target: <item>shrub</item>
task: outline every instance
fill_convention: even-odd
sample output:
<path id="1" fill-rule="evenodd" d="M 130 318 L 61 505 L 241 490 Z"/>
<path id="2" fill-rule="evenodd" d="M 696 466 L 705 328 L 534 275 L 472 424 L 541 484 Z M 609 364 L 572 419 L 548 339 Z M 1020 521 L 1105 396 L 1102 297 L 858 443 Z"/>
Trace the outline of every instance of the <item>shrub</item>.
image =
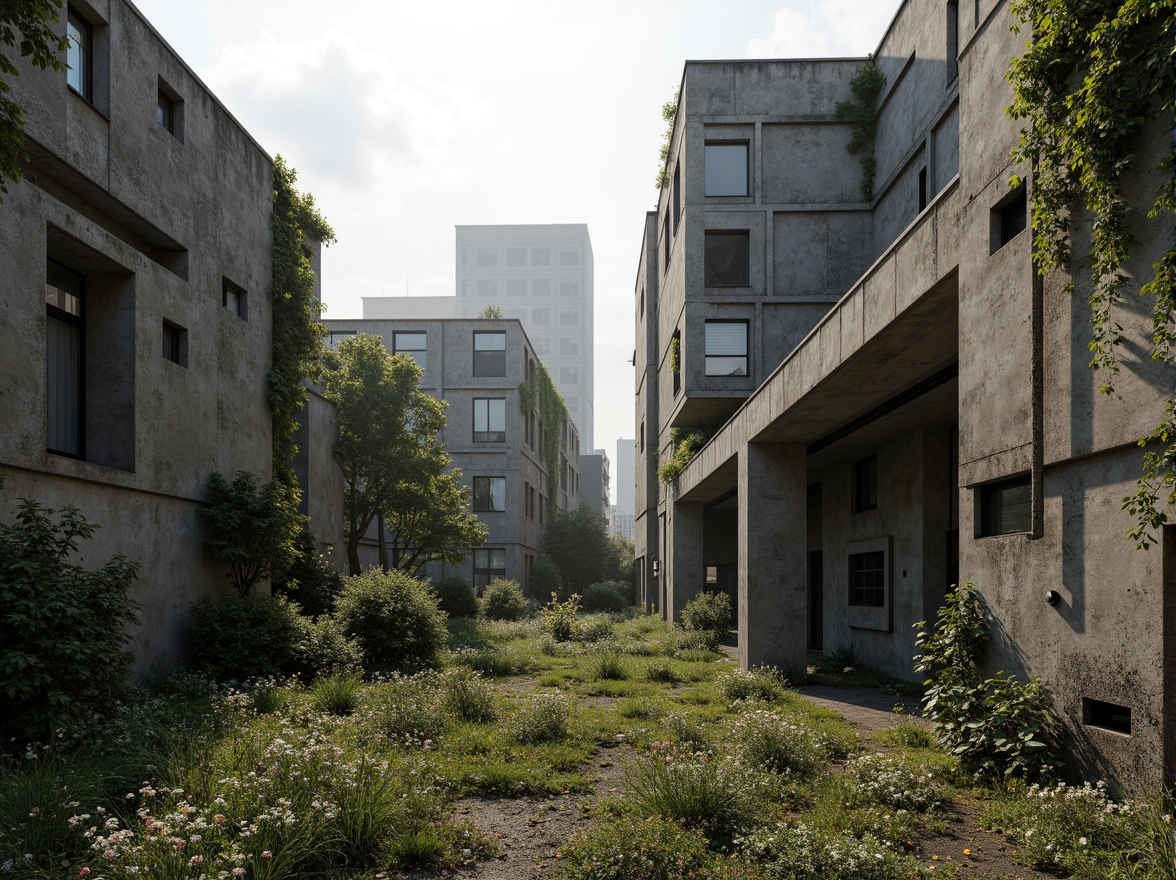
<path id="1" fill-rule="evenodd" d="M 625 583 L 617 581 L 608 581 L 592 584 L 585 589 L 582 605 L 586 612 L 612 612 L 617 613 L 626 611 L 630 607 L 629 596 L 629 588 Z"/>
<path id="2" fill-rule="evenodd" d="M 923 876 L 913 858 L 900 855 L 874 836 L 866 834 L 858 838 L 827 832 L 800 820 L 757 831 L 740 841 L 744 851 L 756 860 L 765 863 L 767 876 L 784 880 L 911 880 Z"/>
<path id="3" fill-rule="evenodd" d="M 658 816 L 652 816 L 638 822 L 627 820 L 612 820 L 575 833 L 563 851 L 567 876 L 573 880 L 685 880 L 699 877 L 707 860 L 706 840 L 700 833 L 683 828 Z"/>
<path id="4" fill-rule="evenodd" d="M 725 842 L 751 822 L 755 813 L 753 790 L 743 769 L 717 759 L 710 753 L 667 742 L 653 742 L 650 752 L 632 761 L 625 769 L 625 780 L 630 799 L 646 814 L 681 823 L 683 827 L 700 830 L 713 842 Z"/>
<path id="5" fill-rule="evenodd" d="M 309 620 L 300 617 L 291 603 L 280 597 L 274 598 L 254 593 L 243 596 L 233 593 L 219 598 L 203 597 L 191 605 L 190 658 L 192 667 L 220 681 L 291 675 L 296 672 L 295 644 L 313 625 Z"/>
<path id="6" fill-rule="evenodd" d="M 529 588 L 533 596 L 543 596 L 554 592 L 559 593 L 562 588 L 562 581 L 557 563 L 547 553 L 541 553 L 535 560 L 529 581 Z"/>
<path id="7" fill-rule="evenodd" d="M 445 691 L 444 704 L 447 711 L 455 717 L 463 721 L 477 723 L 494 722 L 498 716 L 493 687 L 476 672 L 463 668 L 449 671 L 445 677 Z"/>
<path id="8" fill-rule="evenodd" d="M 367 703 L 362 714 L 388 737 L 417 745 L 433 740 L 448 727 L 444 709 L 445 681 L 438 672 L 425 671 L 410 675 L 392 674 L 383 682 L 370 689 Z"/>
<path id="9" fill-rule="evenodd" d="M 302 529 L 294 543 L 295 554 L 292 562 L 285 572 L 273 581 L 273 594 L 283 596 L 298 606 L 302 614 L 316 618 L 327 615 L 333 610 L 335 600 L 342 589 L 343 579 L 324 555 L 318 552 L 314 538 L 308 530 Z"/>
<path id="10" fill-rule="evenodd" d="M 511 654 L 494 645 L 466 646 L 451 651 L 451 658 L 453 663 L 488 676 L 509 676 L 519 671 L 518 666 Z"/>
<path id="11" fill-rule="evenodd" d="M 741 765 L 750 769 L 761 769 L 772 773 L 796 775 L 803 778 L 813 775 L 825 765 L 828 747 L 825 737 L 810 727 L 765 710 L 757 710 L 740 715 L 731 724 L 731 738 L 736 759 Z"/>
<path id="12" fill-rule="evenodd" d="M 360 644 L 368 671 L 437 666 L 447 641 L 444 613 L 437 607 L 437 599 L 426 584 L 398 571 L 383 572 L 375 568 L 370 568 L 360 575 L 348 578 L 337 602 L 336 616 L 345 634 Z"/>
<path id="13" fill-rule="evenodd" d="M 916 643 L 922 650 L 915 669 L 928 672 L 923 712 L 935 721 L 940 742 L 957 757 L 963 770 L 979 777 L 999 778 L 1020 777 L 1031 779 L 1052 776 L 1061 765 L 1061 752 L 1055 732 L 1050 693 L 1036 676 L 1025 684 L 1001 671 L 993 678 L 981 679 L 978 671 L 984 659 L 990 632 L 982 599 L 972 583 L 966 581 L 949 593 L 937 614 L 936 627 L 932 633 L 924 622 L 919 622 Z"/>
<path id="14" fill-rule="evenodd" d="M 317 711 L 338 715 L 349 715 L 355 710 L 357 703 L 357 694 L 361 681 L 357 675 L 334 675 L 321 678 L 315 683 L 311 691 L 312 704 Z"/>
<path id="15" fill-rule="evenodd" d="M 683 655 L 687 652 L 692 652 L 696 655 L 703 653 L 709 655 L 700 661 L 696 660 L 692 662 L 703 662 L 717 659 L 718 655 L 715 650 L 717 643 L 713 633 L 700 631 L 687 631 L 679 628 L 675 628 L 669 632 L 665 645 L 665 653 L 670 656 L 686 659 Z"/>
<path id="16" fill-rule="evenodd" d="M 481 605 L 481 615 L 490 620 L 517 621 L 524 617 L 527 609 L 527 602 L 518 583 L 514 581 L 499 578 L 492 581 L 484 592 Z"/>
<path id="17" fill-rule="evenodd" d="M 557 593 L 552 592 L 550 602 L 541 609 L 541 614 L 545 631 L 549 633 L 556 642 L 570 641 L 576 638 L 578 630 L 577 614 L 580 608 L 579 601 L 581 597 L 577 594 L 573 594 L 564 602 L 559 602 Z"/>
<path id="18" fill-rule="evenodd" d="M 568 734 L 567 720 L 569 713 L 568 701 L 564 696 L 557 694 L 537 694 L 528 698 L 516 713 L 513 725 L 513 736 L 519 742 L 525 744 L 533 744 L 563 740 Z"/>
<path id="19" fill-rule="evenodd" d="M 346 636 L 337 620 L 325 615 L 316 620 L 298 615 L 293 618 L 294 632 L 289 671 L 305 682 L 313 681 L 318 675 L 343 675 L 363 672 L 363 652 L 358 643 Z"/>
<path id="20" fill-rule="evenodd" d="M 471 582 L 457 576 L 450 576 L 442 579 L 432 585 L 433 590 L 439 599 L 439 606 L 450 618 L 473 618 L 477 616 L 478 610 L 477 594 Z"/>
<path id="21" fill-rule="evenodd" d="M 725 698 L 731 701 L 772 701 L 779 697 L 784 689 L 788 687 L 788 682 L 776 668 L 763 666 L 745 670 L 737 668 L 722 672 L 716 680 L 716 685 Z"/>
<path id="22" fill-rule="evenodd" d="M 0 715 L 0 736 L 31 740 L 47 738 L 63 715 L 82 717 L 83 710 L 108 704 L 124 686 L 133 657 L 124 647 L 130 639 L 125 627 L 137 623 L 137 606 L 128 596 L 128 590 L 137 573 L 137 566 L 118 555 L 93 572 L 67 562 L 81 541 L 89 540 L 96 528 L 74 506 L 62 509 L 55 523 L 51 518 L 55 512 L 25 498 L 18 503 L 14 525 L 0 525 L 0 664 L 0 692 L 4 697 L 4 710 Z"/>
<path id="23" fill-rule="evenodd" d="M 923 812 L 940 808 L 952 801 L 952 791 L 937 781 L 932 770 L 921 766 L 911 766 L 894 757 L 881 754 L 867 754 L 851 758 L 847 764 L 845 777 L 852 801 L 862 804 L 879 804 L 896 809 Z"/>
<path id="24" fill-rule="evenodd" d="M 580 641 L 592 643 L 608 639 L 613 635 L 612 621 L 604 614 L 598 614 L 582 619 L 579 623 L 579 632 L 578 637 Z"/>
<path id="25" fill-rule="evenodd" d="M 644 676 L 647 681 L 661 683 L 668 683 L 672 684 L 677 682 L 678 678 L 672 666 L 668 663 L 656 662 L 652 662 L 645 669 Z"/>
<path id="26" fill-rule="evenodd" d="M 815 658 L 813 665 L 817 672 L 828 674 L 844 674 L 855 670 L 862 664 L 853 642 L 838 644 L 827 654 L 822 654 Z"/>
<path id="27" fill-rule="evenodd" d="M 704 591 L 686 603 L 681 614 L 683 626 L 686 630 L 716 634 L 716 644 L 724 639 L 732 624 L 732 614 L 729 596 L 725 593 Z"/>

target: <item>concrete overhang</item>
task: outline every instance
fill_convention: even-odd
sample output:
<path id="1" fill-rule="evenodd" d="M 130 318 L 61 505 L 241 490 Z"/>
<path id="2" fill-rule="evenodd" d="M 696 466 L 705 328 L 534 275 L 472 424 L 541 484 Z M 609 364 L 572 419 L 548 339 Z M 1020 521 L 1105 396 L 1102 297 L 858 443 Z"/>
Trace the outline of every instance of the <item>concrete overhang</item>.
<path id="1" fill-rule="evenodd" d="M 737 454 L 746 442 L 800 443 L 810 447 L 810 470 L 827 467 L 922 425 L 955 423 L 958 406 L 954 366 L 958 360 L 958 233 L 960 208 L 958 176 L 943 190 L 730 419 L 677 478 L 676 499 L 707 503 L 737 487 Z"/>

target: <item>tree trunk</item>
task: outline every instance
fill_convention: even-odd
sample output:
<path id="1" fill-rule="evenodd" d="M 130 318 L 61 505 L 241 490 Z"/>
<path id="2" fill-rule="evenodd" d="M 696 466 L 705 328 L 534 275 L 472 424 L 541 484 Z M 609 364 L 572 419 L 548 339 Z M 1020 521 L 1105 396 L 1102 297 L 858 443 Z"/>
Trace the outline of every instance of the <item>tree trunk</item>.
<path id="1" fill-rule="evenodd" d="M 361 567 L 358 552 L 358 545 L 360 536 L 357 532 L 348 535 L 347 542 L 347 552 L 350 575 L 355 576 L 361 574 Z"/>
<path id="2" fill-rule="evenodd" d="M 379 563 L 382 571 L 387 572 L 389 569 L 387 547 L 385 539 L 384 520 L 383 515 L 381 512 L 377 517 Z"/>

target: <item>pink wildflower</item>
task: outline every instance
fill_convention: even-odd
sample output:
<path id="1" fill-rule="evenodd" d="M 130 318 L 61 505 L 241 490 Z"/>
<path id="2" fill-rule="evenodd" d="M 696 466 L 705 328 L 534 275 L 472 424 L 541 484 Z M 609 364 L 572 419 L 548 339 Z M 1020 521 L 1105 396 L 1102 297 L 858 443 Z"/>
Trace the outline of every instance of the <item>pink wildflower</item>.
<path id="1" fill-rule="evenodd" d="M 82 867 L 78 873 L 78 877 L 85 877 L 90 874 L 91 871 L 89 867 Z"/>
<path id="2" fill-rule="evenodd" d="M 261 852 L 260 857 L 264 859 L 272 858 L 272 852 L 268 850 Z"/>

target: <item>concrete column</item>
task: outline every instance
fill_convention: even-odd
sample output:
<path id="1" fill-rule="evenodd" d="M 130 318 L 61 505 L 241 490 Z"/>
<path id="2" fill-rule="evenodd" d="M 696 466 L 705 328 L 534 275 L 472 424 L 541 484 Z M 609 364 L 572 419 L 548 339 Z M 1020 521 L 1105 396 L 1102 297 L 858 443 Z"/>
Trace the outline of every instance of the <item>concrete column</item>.
<path id="1" fill-rule="evenodd" d="M 702 591 L 705 578 L 703 558 L 704 517 L 701 503 L 674 502 L 669 520 L 669 542 L 671 550 L 667 557 L 668 570 L 662 574 L 666 579 L 666 607 L 667 619 L 673 622 L 680 622 L 683 605 Z"/>
<path id="2" fill-rule="evenodd" d="M 806 558 L 807 499 L 807 468 L 805 447 L 800 444 L 748 444 L 738 457 L 739 480 L 738 485 L 739 550 L 738 569 L 738 638 L 740 666 L 771 664 L 786 670 L 805 670 L 807 647 L 806 619 L 807 605 Z"/>

